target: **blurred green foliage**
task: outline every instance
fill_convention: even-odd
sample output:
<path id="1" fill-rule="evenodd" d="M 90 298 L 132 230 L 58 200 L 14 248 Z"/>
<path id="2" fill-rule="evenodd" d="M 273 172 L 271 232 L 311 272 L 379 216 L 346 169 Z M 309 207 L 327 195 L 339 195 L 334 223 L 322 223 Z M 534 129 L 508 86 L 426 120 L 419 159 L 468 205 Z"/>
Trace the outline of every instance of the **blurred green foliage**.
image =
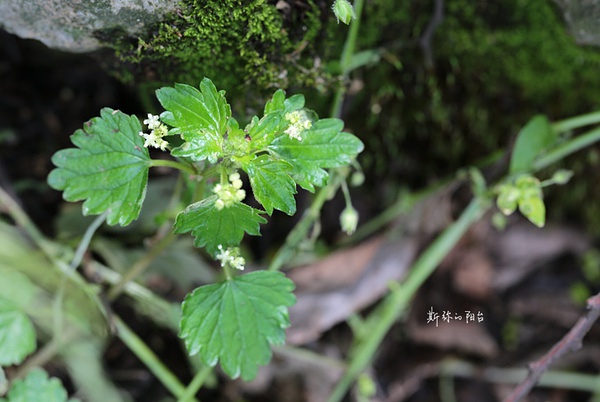
<path id="1" fill-rule="evenodd" d="M 420 41 L 432 18 L 435 2 L 372 0 L 365 9 L 358 50 L 378 49 L 379 62 L 354 72 L 351 77 L 362 89 L 347 99 L 345 120 L 356 132 L 365 133 L 366 151 L 361 159 L 370 177 L 376 176 L 389 183 L 401 183 L 412 188 L 420 188 L 467 165 L 476 163 L 497 151 L 508 149 L 517 133 L 534 114 L 545 114 L 552 121 L 597 110 L 600 103 L 600 52 L 594 48 L 578 46 L 566 30 L 562 15 L 550 0 L 462 1 L 444 2 L 444 19 L 435 31 L 432 42 L 424 48 Z M 566 160 L 563 166 L 575 170 L 575 178 L 567 189 L 552 190 L 550 212 L 551 217 L 571 217 L 590 224 L 590 229 L 600 228 L 600 212 L 595 204 L 582 201 L 598 197 L 589 177 L 597 178 L 598 150 L 591 148 Z M 428 64 L 425 56 L 427 49 L 432 53 L 432 63 Z"/>

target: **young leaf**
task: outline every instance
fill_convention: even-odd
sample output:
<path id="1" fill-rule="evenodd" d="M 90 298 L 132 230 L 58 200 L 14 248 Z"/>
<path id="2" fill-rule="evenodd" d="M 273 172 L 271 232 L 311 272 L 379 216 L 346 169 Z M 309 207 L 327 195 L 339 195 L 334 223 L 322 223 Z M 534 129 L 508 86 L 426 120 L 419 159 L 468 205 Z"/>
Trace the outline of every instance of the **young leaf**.
<path id="1" fill-rule="evenodd" d="M 279 88 L 273 95 L 272 99 L 268 100 L 265 105 L 264 111 L 264 115 L 278 110 L 282 110 L 284 106 L 285 96 L 285 91 Z"/>
<path id="2" fill-rule="evenodd" d="M 99 118 L 94 118 L 71 136 L 71 141 L 78 147 L 61 150 L 54 154 L 51 161 L 58 167 L 49 174 L 48 182 L 51 187 L 57 190 L 64 190 L 63 196 L 66 201 L 86 200 L 83 204 L 83 215 L 100 214 L 110 209 L 107 218 L 108 224 L 126 226 L 139 215 L 145 193 L 150 163 L 148 151 L 144 146 L 144 140 L 139 134 L 142 129 L 138 119 L 134 116 L 129 116 L 109 108 L 103 108 Z"/>
<path id="3" fill-rule="evenodd" d="M 255 117 L 251 123 L 247 125 L 246 130 L 250 138 L 250 149 L 253 151 L 262 150 L 270 144 L 276 136 L 285 130 L 287 123 L 284 119 L 281 113 L 269 113 L 259 120 Z"/>
<path id="4" fill-rule="evenodd" d="M 211 163 L 216 163 L 221 156 L 222 158 L 222 136 L 212 131 L 203 131 L 199 132 L 187 132 L 181 135 L 185 141 L 182 145 L 172 150 L 172 155 L 178 157 L 188 157 L 192 160 L 199 161 L 206 159 Z"/>
<path id="5" fill-rule="evenodd" d="M 228 207 L 218 210 L 214 203 L 219 198 L 215 195 L 189 206 L 177 216 L 174 226 L 176 233 L 192 232 L 195 237 L 195 246 L 200 247 L 205 247 L 208 252 L 214 255 L 218 250 L 219 244 L 225 248 L 239 245 L 243 238 L 244 232 L 253 235 L 260 235 L 260 224 L 266 222 L 259 211 L 243 203 L 237 202 Z"/>
<path id="6" fill-rule="evenodd" d="M 271 100 L 267 101 L 264 111 L 265 116 L 270 113 L 279 111 L 286 113 L 303 108 L 305 103 L 305 99 L 303 95 L 299 94 L 294 95 L 287 99 L 285 97 L 285 92 L 280 89 L 275 92 Z"/>
<path id="7" fill-rule="evenodd" d="M 295 183 L 290 174 L 292 166 L 286 162 L 275 160 L 266 155 L 263 155 L 247 163 L 243 163 L 242 168 L 248 174 L 251 186 L 255 197 L 263 206 L 270 216 L 275 208 L 289 215 L 293 215 L 296 210 L 294 195 L 296 192 Z"/>
<path id="8" fill-rule="evenodd" d="M 339 167 L 349 163 L 363 150 L 364 145 L 356 136 L 341 131 L 344 123 L 338 119 L 323 119 L 315 122 L 312 128 L 302 133 L 303 140 L 299 141 L 286 135 L 276 138 L 268 148 L 269 152 L 291 164 L 293 168 L 292 176 L 300 186 L 309 191 L 314 191 L 314 185 L 322 186 L 326 184 L 328 174 L 323 168 L 330 168 Z"/>
<path id="9" fill-rule="evenodd" d="M 521 130 L 519 133 L 514 147 L 509 170 L 509 174 L 530 170 L 533 163 L 538 156 L 549 149 L 556 141 L 557 134 L 552 128 L 546 116 L 542 115 L 537 115 L 530 120 Z"/>
<path id="10" fill-rule="evenodd" d="M 25 358 L 28 355 L 34 351 L 36 346 L 36 336 L 35 329 L 30 319 L 22 312 L 11 303 L 0 297 L 0 366 L 7 366 L 15 364 L 20 364 Z"/>
<path id="11" fill-rule="evenodd" d="M 163 87 L 156 91 L 157 98 L 166 111 L 161 114 L 161 120 L 174 128 L 169 131 L 170 134 L 199 134 L 205 131 L 209 131 L 222 136 L 226 132 L 227 120 L 231 115 L 231 109 L 225 98 L 224 91 L 218 92 L 211 80 L 204 78 L 200 84 L 200 91 L 194 87 L 184 84 L 177 84 L 173 87 Z"/>
<path id="12" fill-rule="evenodd" d="M 224 371 L 232 378 L 242 377 L 245 381 L 255 378 L 258 366 L 268 363 L 271 357 L 270 345 L 282 345 L 285 340 L 285 330 L 289 325 L 289 321 L 287 308 L 295 303 L 295 297 L 292 293 L 295 285 L 281 273 L 269 271 L 258 271 L 219 283 L 199 287 L 186 297 L 182 307 L 183 311 L 180 327 L 180 337 L 184 339 L 187 349 L 191 355 L 198 353 L 205 364 L 213 366 L 219 361 Z"/>
<path id="13" fill-rule="evenodd" d="M 58 379 L 54 378 L 49 379 L 47 374 L 43 369 L 35 368 L 22 380 L 16 380 L 12 386 L 8 394 L 8 399 L 0 399 L 0 401 L 7 402 L 67 402 L 67 393 Z M 69 400 L 69 402 L 77 402 L 74 400 Z"/>

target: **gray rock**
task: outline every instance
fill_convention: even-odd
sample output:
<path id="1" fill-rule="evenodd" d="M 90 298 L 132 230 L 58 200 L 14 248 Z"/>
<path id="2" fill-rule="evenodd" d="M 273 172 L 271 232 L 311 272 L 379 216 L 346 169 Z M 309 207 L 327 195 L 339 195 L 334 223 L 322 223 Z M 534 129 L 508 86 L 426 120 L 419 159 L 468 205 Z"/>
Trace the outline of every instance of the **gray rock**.
<path id="1" fill-rule="evenodd" d="M 121 29 L 130 34 L 140 33 L 145 27 L 162 19 L 165 14 L 175 11 L 178 1 L 174 0 L 0 0 L 0 27 L 23 38 L 37 39 L 49 47 L 71 52 L 88 52 L 100 48 L 100 43 L 94 38 L 93 33 L 98 30 L 109 29 Z"/>
<path id="2" fill-rule="evenodd" d="M 559 6 L 563 13 L 565 20 L 569 26 L 570 33 L 573 35 L 577 43 L 585 45 L 591 45 L 600 46 L 600 0 L 553 0 Z"/>

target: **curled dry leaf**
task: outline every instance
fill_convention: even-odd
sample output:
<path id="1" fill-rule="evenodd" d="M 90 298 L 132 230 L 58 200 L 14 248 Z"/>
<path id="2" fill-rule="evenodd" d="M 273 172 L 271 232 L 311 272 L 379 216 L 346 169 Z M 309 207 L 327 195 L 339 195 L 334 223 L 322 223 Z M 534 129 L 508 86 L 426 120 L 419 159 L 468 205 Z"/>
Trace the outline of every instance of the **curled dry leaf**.
<path id="1" fill-rule="evenodd" d="M 292 325 L 288 330 L 288 342 L 292 344 L 303 344 L 318 339 L 321 333 L 378 300 L 387 292 L 389 282 L 401 280 L 406 274 L 416 254 L 418 242 L 412 236 L 393 241 L 387 241 L 381 236 L 354 247 L 339 251 L 316 263 L 306 266 L 298 267 L 290 271 L 289 276 L 297 285 L 297 302 L 290 310 L 290 318 Z"/>

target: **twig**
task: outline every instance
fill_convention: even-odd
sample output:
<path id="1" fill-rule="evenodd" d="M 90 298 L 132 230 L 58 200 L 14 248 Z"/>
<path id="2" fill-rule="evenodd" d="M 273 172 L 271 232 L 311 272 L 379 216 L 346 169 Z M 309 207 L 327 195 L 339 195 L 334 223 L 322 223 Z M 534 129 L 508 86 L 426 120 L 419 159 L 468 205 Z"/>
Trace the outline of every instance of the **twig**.
<path id="1" fill-rule="evenodd" d="M 505 402 L 519 402 L 535 386 L 544 372 L 548 370 L 551 364 L 569 352 L 579 349 L 583 338 L 600 316 L 600 293 L 587 299 L 587 304 L 588 312 L 580 318 L 570 331 L 543 356 L 538 360 L 529 365 L 529 374 L 513 392 L 505 400 Z"/>

